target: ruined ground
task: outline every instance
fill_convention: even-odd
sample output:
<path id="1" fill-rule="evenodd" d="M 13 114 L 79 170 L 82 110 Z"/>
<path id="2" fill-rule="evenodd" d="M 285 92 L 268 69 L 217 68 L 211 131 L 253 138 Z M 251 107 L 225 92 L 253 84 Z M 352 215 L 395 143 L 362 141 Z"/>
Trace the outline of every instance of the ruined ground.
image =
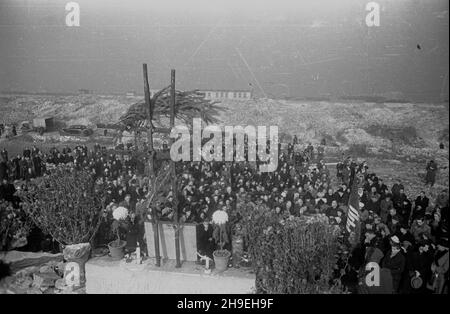
<path id="1" fill-rule="evenodd" d="M 342 153 L 355 155 L 368 160 L 373 171 L 385 178 L 388 183 L 400 177 L 411 189 L 408 194 L 414 195 L 423 188 L 422 179 L 427 160 L 436 159 L 440 168 L 437 184 L 433 191 L 448 187 L 449 131 L 449 103 L 438 104 L 428 103 L 415 104 L 411 103 L 396 103 L 283 101 L 264 99 L 244 101 L 227 101 L 222 104 L 226 110 L 219 117 L 223 125 L 277 125 L 284 139 L 297 135 L 301 142 L 317 144 L 325 137 L 328 154 L 335 158 L 340 157 Z M 0 99 L 0 123 L 16 123 L 36 117 L 55 116 L 58 125 L 82 124 L 94 127 L 98 123 L 115 123 L 130 105 L 143 99 L 138 97 L 88 95 L 72 96 L 63 96 L 3 95 Z M 0 146 L 19 152 L 23 147 L 34 143 L 44 148 L 54 145 L 75 145 L 81 142 L 90 143 L 101 140 L 104 144 L 112 143 L 111 138 L 104 138 L 97 132 L 95 137 L 90 139 L 62 138 L 55 134 L 42 138 L 26 135 L 10 140 L 0 139 Z M 444 144 L 444 149 L 439 148 L 440 143 Z"/>

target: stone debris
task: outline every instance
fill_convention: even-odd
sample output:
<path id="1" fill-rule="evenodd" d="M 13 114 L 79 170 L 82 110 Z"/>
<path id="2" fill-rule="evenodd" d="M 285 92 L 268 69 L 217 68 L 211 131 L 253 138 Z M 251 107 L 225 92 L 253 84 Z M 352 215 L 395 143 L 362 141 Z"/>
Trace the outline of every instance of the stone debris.
<path id="1" fill-rule="evenodd" d="M 77 290 L 78 289 L 71 285 L 67 285 L 66 280 L 62 278 L 63 279 L 58 279 L 55 283 L 55 288 L 61 291 L 69 292 Z"/>
<path id="2" fill-rule="evenodd" d="M 86 291 L 84 287 L 80 287 L 82 288 L 75 289 L 71 290 L 73 289 L 58 290 L 60 291 L 54 293 L 58 294 L 86 294 Z"/>
<path id="3" fill-rule="evenodd" d="M 49 288 L 44 291 L 43 290 L 43 294 L 55 294 L 55 289 L 53 288 Z"/>
<path id="4" fill-rule="evenodd" d="M 43 293 L 40 289 L 36 288 L 31 288 L 27 290 L 26 293 L 29 294 L 43 294 Z"/>
<path id="5" fill-rule="evenodd" d="M 38 288 L 47 288 L 52 287 L 55 285 L 55 281 L 61 278 L 55 273 L 36 273 L 34 274 L 33 275 L 33 282 L 32 286 Z"/>
<path id="6" fill-rule="evenodd" d="M 32 286 L 33 282 L 34 281 L 30 278 L 32 277 L 26 276 L 28 277 L 21 277 L 17 278 L 16 282 L 15 283 L 19 288 L 23 289 L 27 289 Z M 13 278 L 12 276 L 11 278 Z"/>
<path id="7" fill-rule="evenodd" d="M 51 265 L 45 265 L 41 267 L 40 266 L 39 273 L 54 273 L 54 267 Z"/>
<path id="8" fill-rule="evenodd" d="M 84 287 L 78 287 L 68 286 L 63 276 L 66 263 L 63 260 L 59 261 L 52 260 L 41 265 L 31 266 L 21 269 L 18 271 L 0 281 L 0 294 L 86 294 Z"/>

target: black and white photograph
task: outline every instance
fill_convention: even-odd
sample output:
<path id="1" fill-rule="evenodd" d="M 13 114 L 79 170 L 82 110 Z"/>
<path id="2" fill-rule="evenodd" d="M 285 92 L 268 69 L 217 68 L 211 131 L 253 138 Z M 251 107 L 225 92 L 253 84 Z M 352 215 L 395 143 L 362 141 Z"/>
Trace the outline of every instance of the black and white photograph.
<path id="1" fill-rule="evenodd" d="M 276 295 L 304 295 L 302 301 L 324 295 L 448 295 L 449 286 L 449 0 L 0 0 L 0 292 L 5 298 L 0 309 L 10 303 L 7 295 L 48 294 L 88 295 L 113 294 L 158 295 L 147 304 L 160 303 L 175 311 L 271 311 L 290 301 Z"/>

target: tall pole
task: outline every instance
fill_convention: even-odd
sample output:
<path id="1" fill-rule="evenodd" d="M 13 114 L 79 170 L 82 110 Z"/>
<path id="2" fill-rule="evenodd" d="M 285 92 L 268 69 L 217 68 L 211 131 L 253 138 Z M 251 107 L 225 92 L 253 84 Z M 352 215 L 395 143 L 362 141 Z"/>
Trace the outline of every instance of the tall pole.
<path id="1" fill-rule="evenodd" d="M 148 79 L 148 75 L 147 64 L 143 64 L 144 89 L 145 102 L 148 110 L 148 120 L 149 126 L 147 134 L 148 138 L 148 144 L 150 156 L 152 156 L 153 152 L 154 152 L 153 145 L 153 135 L 152 114 L 152 110 L 150 92 Z M 152 178 L 154 177 L 154 163 L 153 158 L 150 158 L 149 176 Z"/>
<path id="2" fill-rule="evenodd" d="M 179 230 L 180 227 L 178 213 L 178 192 L 176 170 L 176 163 L 171 159 L 172 182 L 173 204 L 174 213 L 175 231 L 175 242 L 176 264 L 176 268 L 181 268 L 180 253 Z M 175 125 L 175 105 L 176 101 L 175 96 L 176 98 L 175 91 L 175 71 L 173 68 L 171 71 L 171 86 L 170 90 L 171 100 L 170 125 L 172 129 Z M 171 137 L 171 144 L 173 144 L 175 139 Z"/>
<path id="3" fill-rule="evenodd" d="M 147 64 L 143 64 L 144 89 L 145 101 L 146 105 L 148 109 L 148 119 L 149 125 L 147 134 L 148 138 L 149 156 L 149 174 L 150 186 L 152 186 L 152 182 L 155 180 L 154 163 L 154 158 L 155 154 L 153 144 L 153 130 L 152 117 L 153 111 L 148 79 L 148 75 Z M 160 255 L 159 240 L 159 225 L 158 216 L 153 207 L 152 209 L 153 229 L 154 237 L 155 257 L 156 261 L 155 265 L 160 268 L 161 259 Z M 151 204 L 148 205 L 151 206 Z"/>

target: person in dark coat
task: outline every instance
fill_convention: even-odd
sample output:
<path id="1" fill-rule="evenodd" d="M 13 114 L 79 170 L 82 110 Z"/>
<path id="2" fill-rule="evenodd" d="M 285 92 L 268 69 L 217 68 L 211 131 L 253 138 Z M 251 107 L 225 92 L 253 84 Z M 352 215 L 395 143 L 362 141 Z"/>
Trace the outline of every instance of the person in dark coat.
<path id="1" fill-rule="evenodd" d="M 0 181 L 7 180 L 8 180 L 8 166 L 6 160 L 2 159 L 0 162 Z"/>
<path id="2" fill-rule="evenodd" d="M 144 223 L 139 215 L 138 215 L 132 210 L 130 214 L 127 218 L 127 232 L 126 239 L 127 245 L 126 243 L 126 248 L 128 252 L 134 252 L 138 244 L 142 251 L 142 252 L 146 252 L 146 249 L 144 239 L 144 231 L 143 229 Z"/>
<path id="3" fill-rule="evenodd" d="M 31 151 L 27 146 L 23 151 L 23 156 L 27 158 L 30 158 L 31 156 Z"/>
<path id="4" fill-rule="evenodd" d="M 426 168 L 426 170 L 425 185 L 431 184 L 431 187 L 433 187 L 436 179 L 436 176 L 438 168 L 437 164 L 434 160 L 430 160 L 427 165 Z"/>
<path id="5" fill-rule="evenodd" d="M 6 161 L 8 161 L 8 152 L 4 147 L 0 154 L 2 158 Z"/>
<path id="6" fill-rule="evenodd" d="M 42 175 L 41 166 L 41 162 L 42 164 L 41 158 L 37 155 L 33 155 L 32 160 L 32 167 L 33 165 L 32 171 L 34 176 L 39 177 Z"/>
<path id="7" fill-rule="evenodd" d="M 404 293 L 409 293 L 420 294 L 427 293 L 426 284 L 429 280 L 431 275 L 431 266 L 433 259 L 433 253 L 431 250 L 430 241 L 423 241 L 418 244 L 418 249 L 407 255 L 406 262 L 406 277 L 404 281 L 403 289 L 402 289 Z M 422 279 L 422 285 L 419 287 L 411 287 L 411 279 L 415 277 Z"/>
<path id="8" fill-rule="evenodd" d="M 411 233 L 408 225 L 404 223 L 400 226 L 399 231 L 396 235 L 397 235 L 401 243 L 403 243 L 406 241 L 410 243 L 410 245 L 415 245 L 415 238 Z"/>
<path id="9" fill-rule="evenodd" d="M 197 249 L 199 254 L 208 256 L 208 257 L 212 259 L 213 257 L 214 246 L 213 233 L 213 229 L 209 222 L 209 218 L 205 218 L 205 219 L 201 225 L 200 223 L 197 227 Z"/>
<path id="10" fill-rule="evenodd" d="M 401 204 L 398 204 L 398 213 L 401 217 L 403 222 L 408 223 L 410 219 L 411 213 L 412 204 L 411 203 L 408 199 L 409 198 L 405 198 Z"/>
<path id="11" fill-rule="evenodd" d="M 413 220 L 417 218 L 418 217 L 425 216 L 426 210 L 429 205 L 429 198 L 427 197 L 426 196 L 424 191 L 421 191 L 419 196 L 415 199 L 413 212 L 412 217 Z"/>
<path id="12" fill-rule="evenodd" d="M 5 200 L 14 204 L 18 203 L 17 197 L 14 195 L 16 191 L 16 190 L 13 184 L 8 182 L 5 178 L 0 184 L 0 200 L 4 199 Z"/>
<path id="13" fill-rule="evenodd" d="M 400 195 L 400 191 L 403 190 L 404 190 L 404 186 L 401 182 L 400 180 L 396 180 L 398 181 L 392 186 L 391 191 L 393 197 L 392 198 L 393 202 L 395 202 L 395 199 Z"/>
<path id="14" fill-rule="evenodd" d="M 12 159 L 12 171 L 13 179 L 15 180 L 20 179 L 20 174 L 21 170 L 20 165 L 20 157 L 18 156 Z"/>
<path id="15" fill-rule="evenodd" d="M 390 270 L 392 276 L 393 288 L 393 293 L 397 293 L 399 289 L 402 277 L 405 267 L 405 258 L 401 252 L 401 247 L 399 243 L 393 242 L 391 244 L 391 250 L 389 250 L 385 256 L 382 261 L 382 268 L 386 268 Z"/>

